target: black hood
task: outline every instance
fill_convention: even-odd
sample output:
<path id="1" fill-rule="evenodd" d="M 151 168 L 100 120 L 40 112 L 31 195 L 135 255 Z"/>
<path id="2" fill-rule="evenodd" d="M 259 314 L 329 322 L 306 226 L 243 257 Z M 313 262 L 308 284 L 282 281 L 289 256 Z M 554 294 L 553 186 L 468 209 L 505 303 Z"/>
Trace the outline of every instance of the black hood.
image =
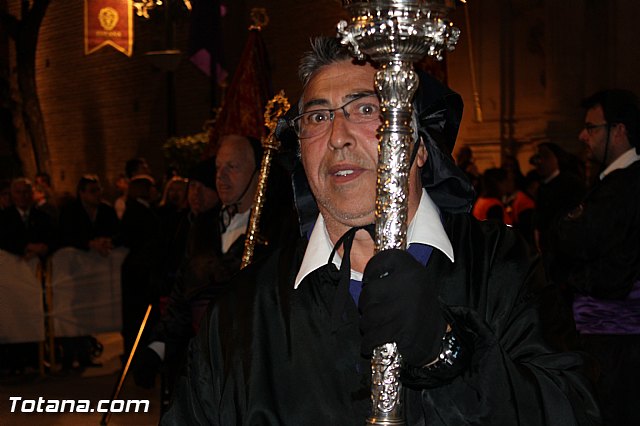
<path id="1" fill-rule="evenodd" d="M 443 211 L 452 213 L 469 212 L 475 195 L 471 184 L 464 173 L 456 166 L 452 154 L 463 113 L 463 102 L 461 96 L 421 70 L 417 71 L 420 81 L 413 104 L 418 120 L 418 133 L 426 145 L 428 156 L 427 164 L 422 168 L 422 185 L 439 208 Z M 296 207 L 299 215 L 301 233 L 306 236 L 315 222 L 319 212 L 304 171 L 302 164 L 298 159 L 293 166 L 292 179 Z M 287 123 L 298 114 L 298 107 L 296 102 L 279 122 L 275 135 L 285 147 L 297 145 L 297 137 L 293 128 Z"/>
<path id="2" fill-rule="evenodd" d="M 452 156 L 463 112 L 463 102 L 461 96 L 426 73 L 421 71 L 417 71 L 420 81 L 418 89 L 414 98 L 413 106 L 418 118 L 418 133 L 426 145 L 428 156 L 427 164 L 422 168 L 422 185 L 439 208 L 444 211 L 452 213 L 469 212 L 475 195 L 473 187 L 464 172 L 457 167 Z"/>

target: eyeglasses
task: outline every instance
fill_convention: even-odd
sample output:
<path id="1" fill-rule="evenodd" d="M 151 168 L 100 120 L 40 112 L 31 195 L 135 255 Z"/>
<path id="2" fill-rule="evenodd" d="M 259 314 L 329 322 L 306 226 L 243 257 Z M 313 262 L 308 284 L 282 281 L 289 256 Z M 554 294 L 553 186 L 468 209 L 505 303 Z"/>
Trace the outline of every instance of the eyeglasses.
<path id="1" fill-rule="evenodd" d="M 345 119 L 352 123 L 359 124 L 371 122 L 380 120 L 380 107 L 377 95 L 373 94 L 368 94 L 353 99 L 341 106 L 333 109 L 319 109 L 305 112 L 290 120 L 290 124 L 294 127 L 296 133 L 300 139 L 306 139 L 320 136 L 328 132 L 335 117 L 335 111 L 342 110 Z"/>
<path id="2" fill-rule="evenodd" d="M 611 123 L 594 124 L 590 124 L 588 123 L 584 125 L 583 129 L 587 131 L 587 133 L 591 136 L 595 134 L 596 129 L 604 127 L 608 127 L 611 126 Z"/>

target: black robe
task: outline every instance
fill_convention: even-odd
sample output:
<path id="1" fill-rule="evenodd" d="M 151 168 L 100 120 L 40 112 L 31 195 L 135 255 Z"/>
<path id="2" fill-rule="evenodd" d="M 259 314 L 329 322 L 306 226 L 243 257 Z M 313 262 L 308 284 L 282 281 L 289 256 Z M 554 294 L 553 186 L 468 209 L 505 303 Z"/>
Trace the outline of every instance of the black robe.
<path id="1" fill-rule="evenodd" d="M 626 168 L 613 171 L 597 184 L 576 210 L 559 220 L 553 232 L 551 265 L 550 272 L 552 278 L 557 282 L 566 283 L 577 292 L 604 299 L 623 299 L 628 296 L 633 284 L 640 278 L 640 160 Z"/>
<path id="2" fill-rule="evenodd" d="M 28 215 L 28 223 L 24 222 L 18 210 L 14 205 L 0 212 L 0 249 L 4 250 L 18 256 L 24 256 L 27 245 L 33 243 L 43 243 L 47 245 L 48 249 L 48 254 L 51 254 L 56 247 L 56 225 L 52 217 L 34 207 L 30 207 Z"/>
<path id="3" fill-rule="evenodd" d="M 534 215 L 534 223 L 535 227 L 539 232 L 539 247 L 543 254 L 545 254 L 554 247 L 549 240 L 553 234 L 553 225 L 558 218 L 563 216 L 569 211 L 579 204 L 585 194 L 586 190 L 583 182 L 576 176 L 569 172 L 560 172 L 560 174 L 547 183 L 542 183 L 538 190 L 536 200 L 536 209 Z"/>
<path id="4" fill-rule="evenodd" d="M 69 246 L 88 251 L 90 241 L 100 237 L 115 238 L 118 232 L 119 222 L 115 210 L 110 206 L 105 203 L 100 203 L 97 208 L 96 216 L 93 222 L 81 202 L 78 198 L 70 203 L 61 210 L 60 217 L 60 245 L 64 247 Z"/>
<path id="5" fill-rule="evenodd" d="M 234 289 L 212 307 L 209 320 L 190 345 L 188 363 L 177 386 L 174 400 L 161 424 L 269 425 L 363 425 L 370 408 L 370 363 L 361 356 L 357 309 L 352 299 L 348 297 L 341 326 L 332 332 L 330 315 L 337 284 L 324 266 L 305 278 L 296 291 L 292 285 L 306 245 L 304 241 L 296 247 L 291 244 L 267 260 L 242 270 L 237 277 Z M 577 353 L 554 351 L 544 340 L 540 305 L 547 288 L 538 261 L 527 256 L 527 245 L 506 227 L 476 221 L 468 215 L 444 215 L 444 226 L 454 248 L 455 264 L 435 249 L 426 267 L 430 278 L 424 285 L 439 285 L 440 300 L 455 334 L 461 338 L 468 359 L 458 375 L 427 389 L 405 389 L 407 425 L 456 425 L 460 424 L 517 425 L 553 424 L 558 425 L 597 424 L 598 411 L 587 380 L 580 371 L 583 360 Z"/>
<path id="6" fill-rule="evenodd" d="M 597 360 L 600 368 L 597 389 L 604 419 L 608 425 L 640 425 L 640 413 L 635 405 L 640 398 L 640 332 L 637 319 L 627 317 L 629 312 L 637 312 L 637 297 L 627 299 L 635 285 L 640 281 L 640 160 L 627 167 L 613 171 L 597 183 L 578 208 L 558 221 L 554 234 L 552 255 L 550 265 L 550 276 L 556 282 L 567 287 L 581 299 L 585 296 L 591 297 L 591 309 L 584 311 L 584 298 L 576 316 L 582 332 L 580 341 L 585 351 Z M 601 304 L 613 303 L 605 309 Z"/>

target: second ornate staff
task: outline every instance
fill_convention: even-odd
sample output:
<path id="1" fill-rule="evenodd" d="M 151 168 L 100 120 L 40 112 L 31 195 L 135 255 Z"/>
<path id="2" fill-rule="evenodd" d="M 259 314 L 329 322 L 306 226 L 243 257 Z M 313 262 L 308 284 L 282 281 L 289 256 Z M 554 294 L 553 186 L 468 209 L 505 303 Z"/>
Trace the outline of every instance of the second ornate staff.
<path id="1" fill-rule="evenodd" d="M 269 131 L 267 136 L 261 140 L 264 150 L 255 198 L 251 209 L 250 218 L 246 234 L 245 243 L 241 265 L 241 269 L 250 264 L 253 258 L 255 247 L 258 241 L 259 224 L 262 211 L 266 197 L 267 182 L 271 165 L 274 155 L 280 148 L 280 143 L 275 137 L 275 132 L 279 118 L 285 114 L 290 106 L 288 100 L 285 96 L 282 90 L 275 97 L 268 102 L 265 109 L 264 118 L 265 125 Z"/>

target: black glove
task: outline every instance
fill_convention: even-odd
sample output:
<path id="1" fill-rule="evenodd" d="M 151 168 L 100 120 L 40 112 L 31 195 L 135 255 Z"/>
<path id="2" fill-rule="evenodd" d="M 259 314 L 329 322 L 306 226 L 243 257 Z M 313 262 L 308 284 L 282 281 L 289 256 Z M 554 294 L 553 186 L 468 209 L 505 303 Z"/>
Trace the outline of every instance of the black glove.
<path id="1" fill-rule="evenodd" d="M 438 298 L 438 289 L 436 283 L 428 282 L 426 268 L 411 256 L 408 252 L 396 249 L 390 249 L 378 253 L 368 263 L 363 274 L 363 287 L 359 302 L 359 309 L 361 313 L 360 328 L 363 335 L 361 350 L 363 355 L 370 356 L 374 348 L 386 343 L 396 342 L 400 354 L 409 365 L 421 367 L 434 360 L 440 352 L 441 342 L 445 332 L 447 323 L 443 317 Z"/>
<path id="2" fill-rule="evenodd" d="M 148 389 L 155 387 L 155 379 L 158 372 L 159 372 L 162 365 L 162 361 L 159 355 L 153 350 L 148 347 L 144 347 L 140 352 L 136 354 L 133 372 L 134 380 L 137 386 Z"/>

